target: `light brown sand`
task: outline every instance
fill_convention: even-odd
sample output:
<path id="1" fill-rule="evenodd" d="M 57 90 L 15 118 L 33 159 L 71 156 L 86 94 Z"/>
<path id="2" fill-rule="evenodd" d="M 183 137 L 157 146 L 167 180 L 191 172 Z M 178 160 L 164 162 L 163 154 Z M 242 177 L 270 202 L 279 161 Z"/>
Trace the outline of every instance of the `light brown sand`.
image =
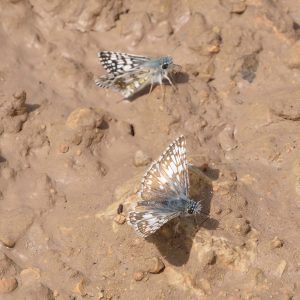
<path id="1" fill-rule="evenodd" d="M 0 300 L 33 299 L 300 299 L 300 215 L 300 157 L 299 153 L 300 131 L 300 41 L 300 2 L 295 0 L 248 0 L 244 1 L 210 0 L 163 1 L 105 0 L 50 1 L 42 0 L 1 0 L 0 5 L 0 239 Z M 131 201 L 135 201 L 140 179 L 147 166 L 134 166 L 135 153 L 139 150 L 155 160 L 172 140 L 183 133 L 187 138 L 188 158 L 193 164 L 202 168 L 204 175 L 192 174 L 191 196 L 202 200 L 204 210 L 212 217 L 197 228 L 193 218 L 172 221 L 150 240 L 140 239 L 128 225 L 120 225 L 114 221 L 120 203 L 124 205 L 124 216 Z M 151 56 L 172 55 L 175 63 L 183 66 L 183 72 L 177 79 L 178 92 L 166 85 L 164 99 L 159 87 L 129 103 L 120 101 L 122 96 L 109 90 L 95 88 L 94 77 L 105 73 L 98 63 L 96 53 L 102 50 L 120 51 Z M 157 263 L 154 257 L 159 257 L 166 267 L 158 274 L 148 273 Z M 200 224 L 204 220 L 201 215 L 196 221 Z"/>

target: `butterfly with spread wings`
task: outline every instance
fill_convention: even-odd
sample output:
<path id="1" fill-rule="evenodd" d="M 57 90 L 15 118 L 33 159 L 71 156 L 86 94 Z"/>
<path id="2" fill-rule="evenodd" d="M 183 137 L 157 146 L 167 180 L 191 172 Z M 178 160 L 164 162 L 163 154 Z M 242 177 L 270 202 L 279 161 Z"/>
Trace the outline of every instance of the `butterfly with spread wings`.
<path id="1" fill-rule="evenodd" d="M 101 63 L 108 73 L 108 74 L 102 76 L 96 80 L 96 86 L 104 88 L 108 88 L 121 93 L 124 98 L 129 98 L 146 87 L 150 85 L 150 92 L 155 84 L 162 84 L 163 79 L 167 79 L 170 84 L 174 87 L 169 74 L 173 71 L 179 71 L 180 66 L 173 64 L 173 59 L 169 56 L 163 56 L 159 58 L 151 58 L 143 56 L 129 54 L 117 52 L 102 51 L 98 53 L 98 57 Z"/>
<path id="2" fill-rule="evenodd" d="M 170 220 L 180 215 L 186 216 L 201 213 L 201 204 L 189 198 L 189 187 L 188 164 L 186 156 L 186 144 L 184 136 L 181 136 L 168 146 L 164 153 L 160 156 L 158 160 L 153 162 L 145 174 L 142 180 L 140 192 L 140 196 L 141 200 L 134 204 L 128 214 L 127 222 L 134 228 L 139 236 L 146 237 L 152 234 Z"/>

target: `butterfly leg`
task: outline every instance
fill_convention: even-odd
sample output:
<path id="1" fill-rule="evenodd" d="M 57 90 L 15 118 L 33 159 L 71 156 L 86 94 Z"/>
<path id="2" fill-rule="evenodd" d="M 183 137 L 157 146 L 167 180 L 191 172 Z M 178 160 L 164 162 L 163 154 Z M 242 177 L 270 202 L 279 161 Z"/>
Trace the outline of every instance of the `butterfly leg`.
<path id="1" fill-rule="evenodd" d="M 178 220 L 175 226 L 174 227 L 174 231 L 175 235 L 179 234 L 180 232 L 179 225 L 180 227 L 180 218 L 178 218 Z"/>
<path id="2" fill-rule="evenodd" d="M 177 91 L 177 89 L 172 81 L 170 77 L 171 77 L 171 73 L 169 78 L 168 74 L 167 76 L 166 74 L 165 77 L 168 81 L 174 90 L 175 91 Z M 173 81 L 174 81 L 174 80 L 172 77 Z"/>
<path id="3" fill-rule="evenodd" d="M 147 95 L 150 95 L 152 91 L 154 83 L 153 84 L 153 80 L 151 77 L 151 82 L 149 94 Z"/>
<path id="4" fill-rule="evenodd" d="M 165 86 L 162 84 L 160 84 L 160 85 L 162 96 L 163 102 L 165 98 Z"/>

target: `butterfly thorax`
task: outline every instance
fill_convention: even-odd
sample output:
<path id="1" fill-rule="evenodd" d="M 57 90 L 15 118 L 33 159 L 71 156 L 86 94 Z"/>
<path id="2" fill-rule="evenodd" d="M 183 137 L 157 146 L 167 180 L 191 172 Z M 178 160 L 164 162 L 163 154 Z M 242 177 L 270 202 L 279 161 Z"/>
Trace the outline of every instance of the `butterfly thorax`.
<path id="1" fill-rule="evenodd" d="M 144 63 L 143 66 L 146 67 L 155 69 L 163 71 L 168 69 L 173 63 L 173 60 L 171 56 L 163 56 L 161 57 L 156 59 L 152 59 Z"/>
<path id="2" fill-rule="evenodd" d="M 184 196 L 183 195 L 180 199 L 176 198 L 175 199 L 159 200 L 155 201 L 151 200 L 150 201 L 146 200 L 138 202 L 138 206 L 148 207 L 152 209 L 158 208 L 169 211 L 176 211 L 181 215 L 187 215 L 196 214 L 200 212 L 201 210 L 201 204 L 190 199 Z"/>

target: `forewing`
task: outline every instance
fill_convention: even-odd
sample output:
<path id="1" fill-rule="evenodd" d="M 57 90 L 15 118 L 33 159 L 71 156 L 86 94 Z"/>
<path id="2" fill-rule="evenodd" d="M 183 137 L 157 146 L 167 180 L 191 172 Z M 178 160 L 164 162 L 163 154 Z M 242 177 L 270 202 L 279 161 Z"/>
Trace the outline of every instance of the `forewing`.
<path id="1" fill-rule="evenodd" d="M 151 207 L 143 206 L 143 201 L 137 203 L 135 207 L 128 213 L 128 217 L 127 221 L 129 225 L 133 226 L 138 235 L 145 237 L 149 236 L 155 232 L 166 223 L 170 220 L 176 217 L 180 214 L 178 211 L 174 211 L 157 207 Z"/>
<path id="2" fill-rule="evenodd" d="M 144 63 L 150 60 L 151 59 L 143 56 L 141 56 L 135 55 L 117 52 L 102 51 L 97 53 L 99 59 L 101 63 L 108 73 L 115 75 L 115 76 L 120 75 L 132 70 L 136 69 Z"/>
<path id="3" fill-rule="evenodd" d="M 188 197 L 189 189 L 189 183 L 187 163 L 186 152 L 186 142 L 184 137 L 180 135 L 174 142 L 170 144 L 166 150 L 157 161 L 154 161 L 142 179 L 140 195 L 143 200 L 154 200 L 159 201 L 167 198 L 172 199 L 178 199 L 184 196 Z"/>

